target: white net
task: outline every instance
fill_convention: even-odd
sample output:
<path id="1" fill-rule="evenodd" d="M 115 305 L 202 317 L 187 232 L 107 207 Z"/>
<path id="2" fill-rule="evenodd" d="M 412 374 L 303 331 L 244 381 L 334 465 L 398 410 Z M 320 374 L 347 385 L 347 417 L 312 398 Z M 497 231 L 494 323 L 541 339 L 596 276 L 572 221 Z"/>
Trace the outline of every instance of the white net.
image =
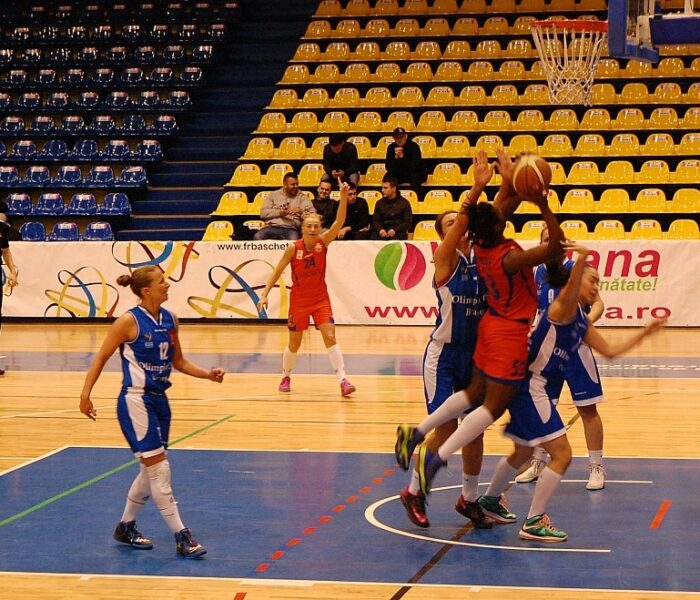
<path id="1" fill-rule="evenodd" d="M 582 104 L 590 106 L 595 70 L 607 37 L 607 22 L 591 20 L 545 20 L 532 22 L 532 34 L 548 82 L 550 101 L 554 104 Z"/>

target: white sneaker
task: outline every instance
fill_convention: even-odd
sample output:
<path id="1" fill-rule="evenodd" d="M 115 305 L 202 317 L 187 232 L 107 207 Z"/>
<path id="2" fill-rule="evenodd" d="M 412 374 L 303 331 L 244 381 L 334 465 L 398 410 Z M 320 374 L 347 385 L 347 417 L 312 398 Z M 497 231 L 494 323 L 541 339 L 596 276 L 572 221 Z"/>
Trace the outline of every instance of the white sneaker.
<path id="1" fill-rule="evenodd" d="M 536 480 L 545 468 L 547 463 L 545 461 L 538 459 L 533 459 L 530 464 L 529 468 L 515 478 L 515 483 L 528 483 Z"/>
<path id="2" fill-rule="evenodd" d="M 587 481 L 586 489 L 591 490 L 599 490 L 604 488 L 605 484 L 605 477 L 606 473 L 602 465 L 598 464 L 594 464 L 589 466 L 590 473 L 588 483 Z"/>

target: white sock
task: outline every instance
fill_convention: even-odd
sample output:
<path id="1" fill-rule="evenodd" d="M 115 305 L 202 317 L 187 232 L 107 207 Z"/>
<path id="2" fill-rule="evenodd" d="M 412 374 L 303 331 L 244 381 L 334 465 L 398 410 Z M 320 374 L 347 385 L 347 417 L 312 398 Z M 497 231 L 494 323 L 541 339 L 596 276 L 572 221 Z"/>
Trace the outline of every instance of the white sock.
<path id="1" fill-rule="evenodd" d="M 545 467 L 537 480 L 534 496 L 528 514 L 528 518 L 545 513 L 549 500 L 556 490 L 561 480 L 562 476 L 555 472 L 550 467 Z"/>
<path id="2" fill-rule="evenodd" d="M 437 427 L 453 419 L 461 416 L 471 405 L 466 391 L 462 390 L 451 394 L 439 408 L 429 415 L 419 424 L 417 428 L 424 436 Z"/>
<path id="3" fill-rule="evenodd" d="M 181 521 L 177 504 L 173 496 L 171 482 L 171 473 L 169 461 L 166 459 L 148 467 L 147 468 L 151 491 L 151 495 L 155 504 L 158 508 L 166 523 L 173 534 L 178 532 L 184 529 L 184 525 Z"/>
<path id="4" fill-rule="evenodd" d="M 329 356 L 330 362 L 339 381 L 341 382 L 346 376 L 343 357 L 342 352 L 337 344 L 327 349 Z"/>
<path id="5" fill-rule="evenodd" d="M 128 522 L 136 520 L 141 510 L 146 503 L 150 496 L 150 483 L 146 466 L 141 462 L 139 472 L 133 482 L 128 492 L 126 503 L 121 520 L 123 522 Z"/>
<path id="6" fill-rule="evenodd" d="M 470 502 L 475 502 L 478 496 L 478 491 L 479 475 L 471 475 L 463 472 L 462 475 L 462 495 L 464 499 Z"/>
<path id="7" fill-rule="evenodd" d="M 599 450 L 595 451 L 589 451 L 589 465 L 602 465 L 603 450 Z"/>
<path id="8" fill-rule="evenodd" d="M 293 368 L 296 362 L 298 354 L 297 352 L 292 352 L 287 346 L 283 353 L 282 362 L 283 376 L 290 376 Z"/>
<path id="9" fill-rule="evenodd" d="M 540 447 L 536 447 L 533 453 L 533 455 L 532 459 L 535 460 L 539 460 L 543 462 L 548 462 L 549 455 L 548 454 L 544 449 Z"/>
<path id="10" fill-rule="evenodd" d="M 411 471 L 411 480 L 409 484 L 408 489 L 409 493 L 415 495 L 419 493 L 420 489 L 419 476 L 418 472 L 414 468 Z"/>
<path id="11" fill-rule="evenodd" d="M 464 417 L 458 428 L 443 444 L 439 449 L 438 453 L 441 459 L 446 462 L 451 455 L 475 439 L 486 430 L 486 428 L 494 422 L 494 418 L 486 407 L 480 406 Z M 437 412 L 442 409 L 444 404 Z"/>
<path id="12" fill-rule="evenodd" d="M 518 469 L 511 466 L 506 457 L 502 457 L 499 461 L 485 495 L 489 496 L 500 497 L 511 480 L 517 474 Z"/>

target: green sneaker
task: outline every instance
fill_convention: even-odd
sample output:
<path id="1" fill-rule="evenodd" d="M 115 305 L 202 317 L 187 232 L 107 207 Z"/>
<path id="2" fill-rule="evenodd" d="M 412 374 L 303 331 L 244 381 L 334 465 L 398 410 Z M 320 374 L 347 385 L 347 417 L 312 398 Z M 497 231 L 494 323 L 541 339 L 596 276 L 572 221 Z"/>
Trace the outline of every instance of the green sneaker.
<path id="1" fill-rule="evenodd" d="M 413 453 L 419 442 L 416 438 L 416 429 L 406 424 L 402 424 L 397 427 L 397 440 L 395 446 L 395 458 L 400 467 L 404 470 L 408 470 Z"/>
<path id="2" fill-rule="evenodd" d="M 505 524 L 517 522 L 517 515 L 509 511 L 505 504 L 505 500 L 503 495 L 499 496 L 500 497 L 482 495 L 478 500 L 478 502 L 482 508 L 484 514 L 490 517 L 498 523 Z"/>
<path id="3" fill-rule="evenodd" d="M 568 539 L 567 533 L 556 528 L 552 523 L 548 515 L 546 513 L 531 517 L 525 521 L 519 533 L 520 539 L 529 540 L 554 543 L 563 542 Z"/>

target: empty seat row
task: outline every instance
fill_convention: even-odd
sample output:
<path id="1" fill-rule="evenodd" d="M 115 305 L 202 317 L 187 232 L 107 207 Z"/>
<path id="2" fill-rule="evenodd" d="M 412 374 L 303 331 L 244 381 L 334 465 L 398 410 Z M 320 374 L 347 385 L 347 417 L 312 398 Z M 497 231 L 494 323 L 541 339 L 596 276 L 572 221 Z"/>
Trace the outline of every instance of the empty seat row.
<path id="1" fill-rule="evenodd" d="M 33 140 L 19 140 L 14 143 L 10 150 L 6 152 L 5 144 L 0 140 L 0 160 L 21 162 L 38 160 L 45 161 L 79 160 L 84 161 L 158 161 L 163 159 L 162 149 L 159 140 L 142 140 L 132 148 L 127 140 L 109 140 L 101 150 L 96 140 L 89 139 L 76 141 L 71 151 L 66 141 L 61 139 L 53 139 L 46 142 L 40 151 Z"/>
<path id="2" fill-rule="evenodd" d="M 678 219 L 671 222 L 668 231 L 664 232 L 660 223 L 653 219 L 641 219 L 634 222 L 627 232 L 622 222 L 614 219 L 605 219 L 597 222 L 593 230 L 589 231 L 587 224 L 580 220 L 565 221 L 561 224 L 567 238 L 579 240 L 591 239 L 596 240 L 696 240 L 700 239 L 700 232 L 696 221 L 689 219 Z M 544 221 L 529 221 L 522 227 L 521 231 L 513 236 L 511 227 L 511 237 L 522 240 L 539 240 L 544 225 Z"/>
<path id="3" fill-rule="evenodd" d="M 25 134 L 32 134 L 38 136 L 47 136 L 53 134 L 73 135 L 86 133 L 104 135 L 119 133 L 123 135 L 134 135 L 150 133 L 160 136 L 172 135 L 178 131 L 177 119 L 172 115 L 157 115 L 148 123 L 143 115 L 124 115 L 120 123 L 113 115 L 101 114 L 93 117 L 90 123 L 86 124 L 85 119 L 79 115 L 65 115 L 58 125 L 52 116 L 42 115 L 33 118 L 27 126 L 24 118 L 18 115 L 10 115 L 0 120 L 0 134 L 18 136 Z"/>
<path id="4" fill-rule="evenodd" d="M 69 87 L 82 87 L 87 84 L 97 84 L 101 86 L 117 84 L 131 86 L 139 86 L 144 84 L 160 86 L 179 84 L 188 86 L 197 85 L 202 82 L 202 67 L 195 66 L 185 67 L 178 74 L 170 67 L 164 66 L 153 68 L 148 75 L 139 67 L 130 67 L 123 70 L 118 77 L 112 68 L 99 68 L 88 74 L 81 68 L 71 68 L 59 74 L 55 69 L 41 69 L 31 75 L 24 69 L 10 69 L 0 81 L 0 85 L 11 88 L 40 87 L 44 88 Z"/>
<path id="5" fill-rule="evenodd" d="M 8 195 L 5 201 L 8 207 L 8 215 L 27 216 L 32 215 L 41 216 L 72 215 L 126 215 L 131 214 L 131 206 L 127 195 L 121 192 L 113 192 L 105 195 L 103 202 L 98 203 L 93 193 L 82 193 L 74 194 L 66 206 L 63 196 L 57 192 L 44 193 L 40 195 L 36 203 L 32 203 L 32 199 L 28 193 L 15 193 Z"/>
<path id="6" fill-rule="evenodd" d="M 80 166 L 74 165 L 68 165 L 60 166 L 53 178 L 48 165 L 29 166 L 21 177 L 16 166 L 0 166 L 0 188 L 12 187 L 33 188 L 48 187 L 75 188 L 146 187 L 148 182 L 145 170 L 140 166 L 134 166 L 124 167 L 116 178 L 112 166 L 104 165 L 98 165 L 91 167 L 88 173 L 84 176 Z"/>
<path id="7" fill-rule="evenodd" d="M 114 91 L 102 94 L 96 91 L 86 91 L 73 98 L 66 92 L 55 92 L 44 96 L 38 92 L 28 92 L 17 95 L 15 99 L 8 93 L 0 93 L 0 110 L 22 110 L 26 111 L 45 110 L 97 110 L 101 109 L 118 110 L 127 110 L 132 109 L 149 110 L 166 109 L 176 111 L 188 110 L 191 106 L 191 99 L 189 93 L 184 90 L 173 90 L 161 97 L 161 93 L 155 90 L 144 90 L 138 93 L 134 92 L 131 96 L 128 91 Z"/>
<path id="8" fill-rule="evenodd" d="M 81 237 L 77 223 L 71 222 L 63 222 L 55 223 L 51 231 L 48 235 L 43 223 L 36 221 L 31 221 L 23 224 L 20 228 L 20 232 L 23 241 L 113 241 L 114 237 L 112 229 L 110 224 L 106 222 L 94 222 L 87 225 L 85 231 Z"/>
<path id="9" fill-rule="evenodd" d="M 214 47 L 208 44 L 193 46 L 186 46 L 178 44 L 158 47 L 149 45 L 139 46 L 135 48 L 123 46 L 113 46 L 106 49 L 101 49 L 94 46 L 86 46 L 74 51 L 67 48 L 55 48 L 49 51 L 39 48 L 0 48 L 0 65 L 6 67 L 37 66 L 47 66 L 55 64 L 63 66 L 72 65 L 76 66 L 121 65 L 130 63 L 143 64 L 155 63 L 166 64 L 207 63 L 211 61 L 214 53 Z"/>

